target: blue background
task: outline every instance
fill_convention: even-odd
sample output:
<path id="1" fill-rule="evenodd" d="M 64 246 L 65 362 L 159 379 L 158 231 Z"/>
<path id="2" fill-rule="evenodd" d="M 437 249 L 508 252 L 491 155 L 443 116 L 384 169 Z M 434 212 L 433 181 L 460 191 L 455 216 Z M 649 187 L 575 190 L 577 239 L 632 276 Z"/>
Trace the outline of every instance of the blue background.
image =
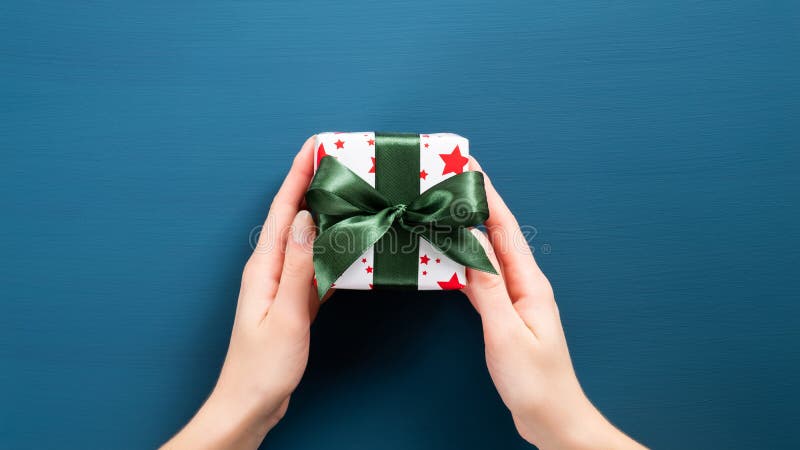
<path id="1" fill-rule="evenodd" d="M 207 0 L 103 2 L 3 1 L 0 12 L 0 448 L 144 448 L 157 446 L 189 419 L 213 385 L 225 353 L 251 230 L 260 224 L 296 150 L 308 135 L 327 130 L 453 131 L 464 135 L 521 222 L 539 230 L 531 245 L 554 286 L 577 371 L 588 395 L 616 425 L 656 448 L 780 448 L 796 444 L 800 324 L 798 224 L 800 125 L 800 4 L 795 1 L 732 1 L 400 2 L 272 2 Z M 284 421 L 268 436 L 266 447 L 277 449 L 525 448 L 485 371 L 479 318 L 460 294 L 381 295 L 339 292 L 321 311 L 313 330 L 311 362 Z"/>

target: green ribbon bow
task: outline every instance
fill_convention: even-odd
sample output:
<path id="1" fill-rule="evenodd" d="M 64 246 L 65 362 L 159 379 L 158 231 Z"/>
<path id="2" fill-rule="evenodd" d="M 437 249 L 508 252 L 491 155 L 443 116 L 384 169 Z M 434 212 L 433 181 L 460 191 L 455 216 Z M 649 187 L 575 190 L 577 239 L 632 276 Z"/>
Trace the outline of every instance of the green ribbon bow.
<path id="1" fill-rule="evenodd" d="M 423 238 L 444 254 L 459 264 L 493 274 L 497 273 L 481 245 L 468 228 L 484 222 L 489 215 L 482 173 L 470 171 L 455 175 L 437 184 L 407 203 L 394 203 L 334 158 L 326 155 L 322 160 L 306 194 L 306 200 L 309 207 L 319 213 L 320 232 L 313 245 L 318 295 L 322 298 L 335 280 L 371 246 L 375 245 L 375 263 L 374 282 L 376 286 L 415 287 L 417 282 L 418 238 Z M 397 166 L 394 170 L 409 170 Z"/>

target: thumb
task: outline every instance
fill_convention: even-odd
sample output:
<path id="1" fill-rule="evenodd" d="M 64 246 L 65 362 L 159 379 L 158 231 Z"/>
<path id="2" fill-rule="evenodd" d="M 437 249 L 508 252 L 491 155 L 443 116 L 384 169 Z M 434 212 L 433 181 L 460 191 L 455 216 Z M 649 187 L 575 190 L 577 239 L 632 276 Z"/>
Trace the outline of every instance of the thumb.
<path id="1" fill-rule="evenodd" d="M 299 325 L 308 326 L 315 311 L 311 308 L 310 303 L 319 304 L 318 300 L 311 302 L 313 289 L 312 280 L 314 272 L 313 263 L 313 242 L 315 235 L 315 226 L 309 212 L 302 209 L 295 217 L 289 230 L 284 261 L 275 302 L 272 307 L 272 313 Z"/>
<path id="2" fill-rule="evenodd" d="M 468 284 L 463 290 L 481 317 L 484 324 L 496 322 L 506 323 L 510 320 L 519 320 L 506 288 L 504 279 L 502 275 L 496 275 L 473 269 L 467 268 Z M 471 229 L 472 232 L 483 247 L 489 259 L 495 267 L 499 267 L 498 261 L 494 251 L 486 235 L 478 229 Z"/>

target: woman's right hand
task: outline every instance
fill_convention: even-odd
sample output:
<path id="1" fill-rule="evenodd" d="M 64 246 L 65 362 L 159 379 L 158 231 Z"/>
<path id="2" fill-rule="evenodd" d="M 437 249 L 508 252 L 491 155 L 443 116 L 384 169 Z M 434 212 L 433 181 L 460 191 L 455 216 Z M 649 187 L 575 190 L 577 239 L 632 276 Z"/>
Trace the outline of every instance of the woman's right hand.
<path id="1" fill-rule="evenodd" d="M 616 448 L 643 448 L 639 444 L 611 425 L 590 402 L 581 388 L 572 365 L 552 288 L 537 264 L 516 220 L 485 175 L 490 217 L 486 223 L 488 236 L 477 230 L 473 230 L 501 275 L 495 275 L 468 269 L 468 283 L 464 291 L 482 318 L 486 358 L 489 372 L 502 399 L 511 412 L 517 430 L 524 439 L 542 449 Z M 483 172 L 476 160 L 470 158 L 470 169 Z"/>

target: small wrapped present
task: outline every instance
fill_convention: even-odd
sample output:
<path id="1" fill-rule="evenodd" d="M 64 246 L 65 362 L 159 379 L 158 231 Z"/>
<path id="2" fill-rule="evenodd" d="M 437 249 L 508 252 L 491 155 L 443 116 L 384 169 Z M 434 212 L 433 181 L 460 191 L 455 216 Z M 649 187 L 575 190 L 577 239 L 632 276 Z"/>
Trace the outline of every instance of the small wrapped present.
<path id="1" fill-rule="evenodd" d="M 324 132 L 316 136 L 314 178 L 306 194 L 307 205 L 316 213 L 319 232 L 314 244 L 315 280 L 320 298 L 332 287 L 343 289 L 397 288 L 426 290 L 459 289 L 466 285 L 465 266 L 492 273 L 496 273 L 480 244 L 468 229 L 485 221 L 489 214 L 481 172 L 467 171 L 469 148 L 468 139 L 452 133 L 414 134 L 364 132 L 339 133 Z"/>

